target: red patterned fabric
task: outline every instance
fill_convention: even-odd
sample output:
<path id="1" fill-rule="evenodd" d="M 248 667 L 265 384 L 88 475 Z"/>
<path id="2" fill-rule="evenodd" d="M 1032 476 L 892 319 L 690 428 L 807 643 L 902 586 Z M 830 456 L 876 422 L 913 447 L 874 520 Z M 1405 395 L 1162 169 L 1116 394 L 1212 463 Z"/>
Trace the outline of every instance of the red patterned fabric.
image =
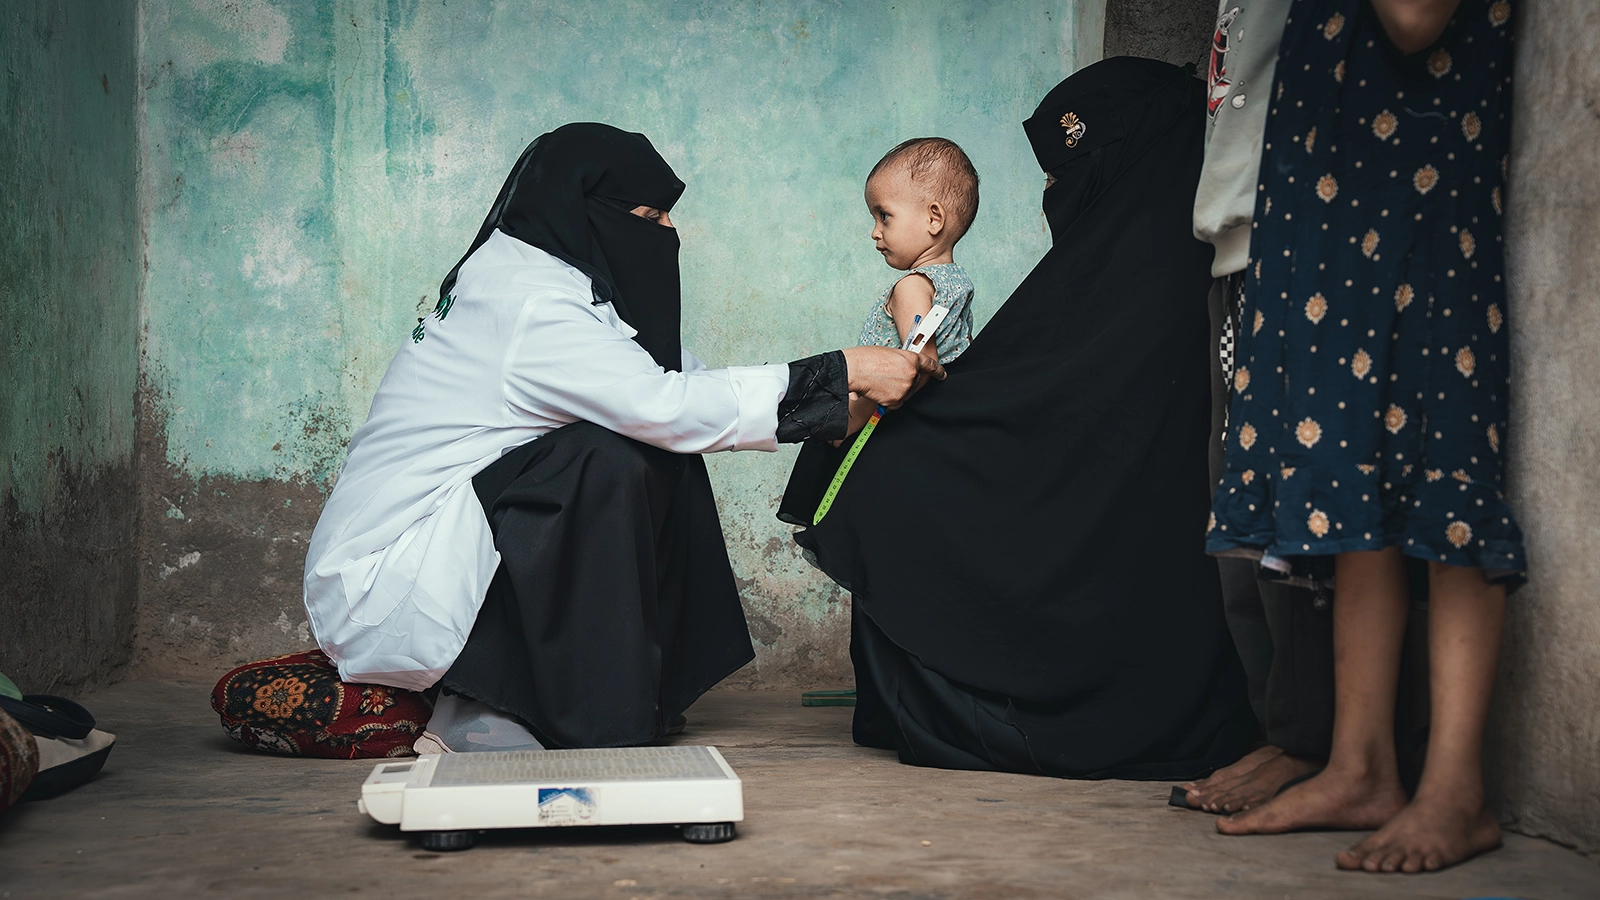
<path id="1" fill-rule="evenodd" d="M 38 766 L 38 753 L 37 744 L 32 734 L 4 711 L 0 709 L 0 812 L 18 801 L 28 789 L 36 774 Z"/>
<path id="2" fill-rule="evenodd" d="M 321 650 L 312 650 L 250 663 L 234 669 L 218 680 L 210 700 L 229 736 L 258 751 L 284 755 L 347 759 L 413 756 L 412 744 L 421 733 L 432 711 L 422 694 L 386 686 L 341 682 L 336 668 Z"/>

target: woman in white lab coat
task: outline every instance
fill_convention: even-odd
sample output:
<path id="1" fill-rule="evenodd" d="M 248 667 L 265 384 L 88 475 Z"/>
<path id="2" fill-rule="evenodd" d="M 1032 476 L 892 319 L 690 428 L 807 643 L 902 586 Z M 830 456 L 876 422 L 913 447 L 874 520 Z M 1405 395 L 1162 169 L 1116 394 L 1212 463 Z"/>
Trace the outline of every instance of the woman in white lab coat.
<path id="1" fill-rule="evenodd" d="M 668 732 L 699 695 L 753 657 L 701 452 L 775 448 L 781 442 L 844 437 L 850 390 L 895 406 L 940 369 L 929 358 L 887 348 L 851 348 L 791 363 L 710 370 L 680 346 L 678 239 L 668 212 L 685 187 L 644 136 L 585 122 L 561 127 L 530 144 L 510 174 L 470 249 L 442 283 L 438 306 L 407 336 L 380 385 L 313 535 L 306 565 L 305 600 L 313 633 L 346 680 L 443 690 L 419 750 L 452 751 L 540 746 L 619 746 L 648 742 Z"/>

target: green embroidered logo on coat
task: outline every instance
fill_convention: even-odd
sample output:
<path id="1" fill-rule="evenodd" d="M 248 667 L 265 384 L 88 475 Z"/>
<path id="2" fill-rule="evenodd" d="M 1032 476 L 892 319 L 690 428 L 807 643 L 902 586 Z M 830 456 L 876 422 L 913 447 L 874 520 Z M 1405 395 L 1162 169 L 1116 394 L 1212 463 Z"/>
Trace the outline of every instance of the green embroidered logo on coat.
<path id="1" fill-rule="evenodd" d="M 441 298 L 431 314 L 441 322 L 445 319 L 453 306 L 454 300 L 454 295 L 447 295 Z M 425 316 L 417 319 L 418 324 L 411 333 L 411 337 L 414 343 L 420 343 L 426 336 L 426 327 Z"/>

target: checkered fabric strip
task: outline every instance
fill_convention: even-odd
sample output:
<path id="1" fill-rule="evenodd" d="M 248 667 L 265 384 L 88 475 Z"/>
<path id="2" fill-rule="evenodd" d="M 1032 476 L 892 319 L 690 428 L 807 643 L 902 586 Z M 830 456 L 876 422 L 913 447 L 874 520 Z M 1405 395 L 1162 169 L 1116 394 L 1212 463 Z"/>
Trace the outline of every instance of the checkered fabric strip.
<path id="1" fill-rule="evenodd" d="M 1234 357 L 1234 323 L 1231 315 L 1225 319 L 1219 347 L 1219 351 L 1224 378 L 1231 381 L 1233 375 Z"/>
<path id="2" fill-rule="evenodd" d="M 1238 329 L 1243 303 L 1242 289 L 1243 285 L 1243 273 L 1235 273 L 1228 277 L 1224 295 L 1224 321 L 1219 351 L 1224 376 L 1230 385 L 1234 374 Z"/>
<path id="3" fill-rule="evenodd" d="M 1236 360 L 1237 337 L 1243 302 L 1243 271 L 1228 276 L 1223 298 L 1224 310 L 1224 321 L 1218 350 L 1226 388 L 1231 392 Z M 1225 403 L 1223 418 L 1223 443 L 1227 442 L 1230 403 Z"/>

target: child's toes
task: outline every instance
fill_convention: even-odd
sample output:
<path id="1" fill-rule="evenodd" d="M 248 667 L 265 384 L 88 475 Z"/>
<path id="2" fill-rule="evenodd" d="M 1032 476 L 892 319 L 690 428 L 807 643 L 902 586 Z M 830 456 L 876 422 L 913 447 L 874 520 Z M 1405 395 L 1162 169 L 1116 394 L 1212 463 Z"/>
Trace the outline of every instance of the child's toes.
<path id="1" fill-rule="evenodd" d="M 1376 871 L 1383 855 L 1384 847 L 1374 842 L 1373 835 L 1348 848 L 1339 855 L 1336 861 L 1341 868 L 1356 870 Z"/>
<path id="2" fill-rule="evenodd" d="M 1396 855 L 1392 849 L 1386 846 L 1380 846 L 1367 854 L 1363 864 L 1363 870 L 1370 872 L 1394 872 L 1396 865 Z"/>

